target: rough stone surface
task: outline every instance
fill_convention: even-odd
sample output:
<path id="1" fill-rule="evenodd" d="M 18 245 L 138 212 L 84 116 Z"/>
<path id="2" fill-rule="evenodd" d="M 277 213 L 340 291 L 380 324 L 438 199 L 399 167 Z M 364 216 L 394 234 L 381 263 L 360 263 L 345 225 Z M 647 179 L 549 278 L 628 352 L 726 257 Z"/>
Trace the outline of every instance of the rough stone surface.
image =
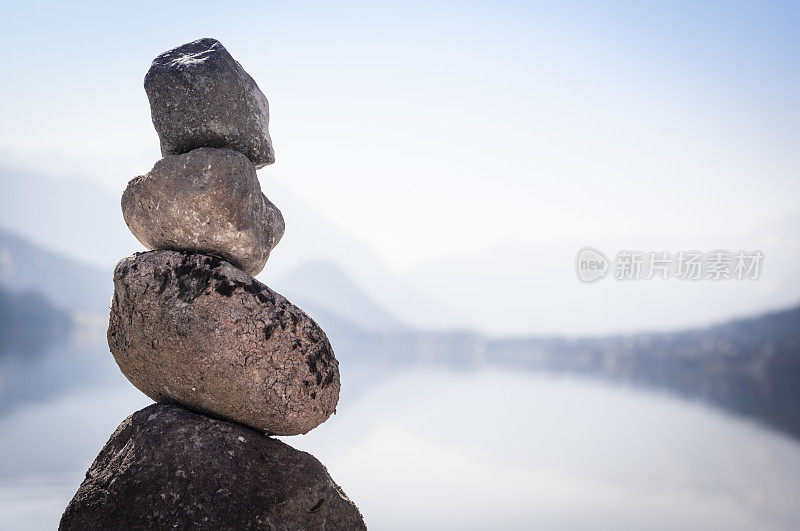
<path id="1" fill-rule="evenodd" d="M 209 254 L 217 254 L 253 276 L 263 269 L 271 251 L 283 235 L 285 225 L 281 213 L 262 193 L 253 164 L 239 152 L 227 149 L 199 148 L 185 154 L 168 156 L 157 162 L 150 173 L 131 179 L 122 197 L 122 210 L 127 225 L 140 242 L 150 249 L 193 251 Z"/>
<path id="2" fill-rule="evenodd" d="M 163 155 L 184 153 L 200 147 L 227 148 L 242 152 L 259 168 L 274 162 L 274 153 L 268 129 L 269 121 L 269 107 L 267 99 L 254 81 L 219 41 L 209 38 L 203 38 L 165 52 L 155 58 L 145 78 L 144 85 L 150 102 L 152 121 L 159 136 Z"/>
<path id="3" fill-rule="evenodd" d="M 307 432 L 326 420 L 335 411 L 340 387 L 338 365 L 326 335 L 312 319 L 283 297 L 223 260 L 210 256 L 169 251 L 151 251 L 123 259 L 115 266 L 114 291 L 108 333 L 109 346 L 123 373 L 135 386 L 156 401 L 182 404 L 192 409 L 245 424 L 259 430 L 278 435 L 293 435 Z"/>
<path id="4" fill-rule="evenodd" d="M 61 519 L 60 530 L 104 529 L 268 529 L 273 530 L 366 529 L 361 513 L 332 479 L 323 465 L 311 455 L 240 425 L 198 415 L 178 406 L 155 404 L 133 414 L 120 425 L 97 457 Z"/>

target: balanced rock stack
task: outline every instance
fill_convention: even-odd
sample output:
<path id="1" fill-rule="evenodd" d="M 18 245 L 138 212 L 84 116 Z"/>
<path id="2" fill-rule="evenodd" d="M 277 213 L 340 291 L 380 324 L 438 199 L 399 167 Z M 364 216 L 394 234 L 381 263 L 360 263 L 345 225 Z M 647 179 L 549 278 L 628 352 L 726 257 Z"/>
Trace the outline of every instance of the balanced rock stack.
<path id="1" fill-rule="evenodd" d="M 366 529 L 360 513 L 314 457 L 274 439 L 270 435 L 302 435 L 325 421 L 336 409 L 340 386 L 338 364 L 324 331 L 301 310 L 251 276 L 260 272 L 285 229 L 281 213 L 262 193 L 255 169 L 274 162 L 267 100 L 253 80 L 217 40 L 201 39 L 158 55 L 144 80 L 163 156 L 148 174 L 132 179 L 122 197 L 123 216 L 131 231 L 150 250 L 121 260 L 114 270 L 114 291 L 108 333 L 109 348 L 123 373 L 134 385 L 158 403 L 133 414 L 121 424 L 96 459 L 61 519 L 61 529 L 195 528 L 228 529 Z"/>

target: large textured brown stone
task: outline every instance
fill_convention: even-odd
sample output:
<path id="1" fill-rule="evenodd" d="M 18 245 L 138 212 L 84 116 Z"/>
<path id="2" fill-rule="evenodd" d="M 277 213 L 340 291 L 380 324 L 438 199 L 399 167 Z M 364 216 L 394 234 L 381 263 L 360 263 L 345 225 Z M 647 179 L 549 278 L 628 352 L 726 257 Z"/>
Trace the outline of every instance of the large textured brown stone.
<path id="1" fill-rule="evenodd" d="M 140 242 L 150 249 L 193 251 L 209 254 L 217 254 L 253 276 L 263 269 L 271 251 L 283 235 L 284 221 L 280 211 L 263 195 L 253 164 L 241 153 L 228 149 L 200 148 L 181 155 L 168 156 L 157 162 L 150 173 L 131 179 L 122 197 L 122 210 L 127 225 Z"/>
<path id="2" fill-rule="evenodd" d="M 259 168 L 274 162 L 275 158 L 269 131 L 269 103 L 255 82 L 218 40 L 204 38 L 177 47 L 156 57 L 145 77 L 144 86 L 150 102 L 153 124 L 159 136 L 163 155 L 180 154 L 201 147 L 227 148 L 242 152 Z"/>
<path id="3" fill-rule="evenodd" d="M 338 365 L 326 335 L 311 318 L 283 297 L 223 260 L 210 256 L 169 251 L 151 251 L 123 259 L 116 266 L 114 274 L 115 287 L 108 332 L 109 347 L 123 373 L 135 386 L 156 401 L 179 403 L 195 410 L 235 421 L 272 434 L 293 435 L 307 432 L 326 420 L 335 411 L 340 387 Z"/>
<path id="4" fill-rule="evenodd" d="M 313 456 L 243 426 L 198 415 L 178 406 L 155 404 L 137 412 L 121 423 L 89 469 L 85 479 L 63 514 L 59 528 L 63 530 L 112 529 L 232 529 L 306 530 L 318 529 L 341 530 L 366 529 L 360 512 L 328 474 L 324 466 Z"/>

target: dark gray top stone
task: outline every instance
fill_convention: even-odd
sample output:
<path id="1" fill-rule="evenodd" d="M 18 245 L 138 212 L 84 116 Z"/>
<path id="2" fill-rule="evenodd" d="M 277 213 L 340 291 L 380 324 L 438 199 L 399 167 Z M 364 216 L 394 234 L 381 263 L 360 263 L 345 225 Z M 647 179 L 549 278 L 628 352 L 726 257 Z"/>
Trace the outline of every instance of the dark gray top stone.
<path id="1" fill-rule="evenodd" d="M 244 153 L 258 169 L 275 161 L 269 130 L 269 107 L 267 99 L 254 81 L 218 40 L 203 38 L 167 51 L 156 57 L 145 77 L 144 85 L 151 105 L 152 121 L 159 136 L 163 155 L 181 154 L 202 147 L 228 148 Z"/>

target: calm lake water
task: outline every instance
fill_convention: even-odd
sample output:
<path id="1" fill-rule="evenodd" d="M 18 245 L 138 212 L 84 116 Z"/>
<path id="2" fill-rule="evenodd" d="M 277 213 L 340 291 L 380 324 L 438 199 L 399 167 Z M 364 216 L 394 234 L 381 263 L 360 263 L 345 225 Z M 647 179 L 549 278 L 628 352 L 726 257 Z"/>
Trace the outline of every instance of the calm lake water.
<path id="1" fill-rule="evenodd" d="M 393 371 L 352 370 L 343 367 L 343 396 L 336 416 L 306 436 L 281 438 L 288 444 L 314 454 L 360 508 L 370 529 L 747 529 L 797 529 L 800 523 L 800 444 L 790 438 L 704 406 L 666 396 L 587 380 L 492 370 L 459 373 L 435 368 L 418 368 Z M 11 529 L 55 529 L 62 512 L 94 457 L 119 423 L 129 414 L 151 402 L 122 380 L 102 389 L 77 390 L 50 402 L 20 406 L 0 417 L 0 527 Z"/>

